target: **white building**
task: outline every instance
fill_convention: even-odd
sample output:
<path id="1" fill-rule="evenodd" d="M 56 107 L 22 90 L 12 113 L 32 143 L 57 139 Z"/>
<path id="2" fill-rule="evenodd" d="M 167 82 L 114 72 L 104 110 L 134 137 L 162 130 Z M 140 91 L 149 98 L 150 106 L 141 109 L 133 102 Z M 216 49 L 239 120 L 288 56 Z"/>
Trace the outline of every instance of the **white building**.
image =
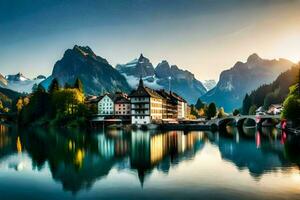
<path id="1" fill-rule="evenodd" d="M 98 105 L 98 114 L 101 115 L 114 115 L 114 97 L 110 94 L 106 94 L 99 100 Z"/>

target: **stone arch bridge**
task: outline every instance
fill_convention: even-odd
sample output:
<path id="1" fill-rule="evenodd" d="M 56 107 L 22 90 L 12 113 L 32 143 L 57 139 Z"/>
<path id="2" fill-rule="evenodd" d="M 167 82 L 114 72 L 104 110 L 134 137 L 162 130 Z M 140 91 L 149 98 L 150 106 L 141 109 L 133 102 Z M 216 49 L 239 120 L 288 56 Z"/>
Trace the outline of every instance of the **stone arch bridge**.
<path id="1" fill-rule="evenodd" d="M 280 116 L 278 115 L 264 115 L 260 116 L 252 115 L 244 115 L 240 116 L 230 116 L 222 118 L 218 118 L 210 120 L 207 124 L 211 126 L 215 126 L 216 127 L 220 130 L 224 130 L 228 124 L 234 125 L 235 126 L 239 128 L 242 128 L 244 125 L 246 120 L 251 121 L 252 121 L 253 126 L 254 124 L 258 127 L 262 127 L 265 122 L 269 123 L 267 124 L 277 125 L 280 121 Z"/>

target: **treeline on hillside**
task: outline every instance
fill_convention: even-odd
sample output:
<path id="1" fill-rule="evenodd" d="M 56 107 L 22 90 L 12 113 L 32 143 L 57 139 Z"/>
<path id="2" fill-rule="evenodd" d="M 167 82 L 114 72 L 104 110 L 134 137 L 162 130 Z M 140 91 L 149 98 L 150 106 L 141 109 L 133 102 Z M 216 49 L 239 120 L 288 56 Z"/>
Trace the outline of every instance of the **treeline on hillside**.
<path id="1" fill-rule="evenodd" d="M 74 86 L 67 85 L 63 88 L 60 88 L 57 78 L 53 80 L 49 87 L 47 92 L 40 84 L 30 96 L 19 99 L 16 105 L 18 110 L 19 115 L 18 122 L 19 120 L 19 125 L 24 126 L 35 123 L 41 125 L 69 126 L 78 126 L 85 124 L 85 118 L 88 114 L 88 110 L 84 103 L 84 99 L 83 86 L 80 80 L 76 79 Z"/>
<path id="2" fill-rule="evenodd" d="M 265 110 L 268 109 L 271 104 L 282 104 L 289 93 L 289 88 L 296 83 L 297 83 L 298 77 L 299 65 L 293 67 L 289 70 L 280 74 L 276 80 L 272 83 L 270 84 L 266 84 L 261 86 L 252 92 L 249 96 L 247 93 L 244 99 L 241 111 L 243 115 L 251 114 L 255 114 L 256 109 L 262 106 Z"/>

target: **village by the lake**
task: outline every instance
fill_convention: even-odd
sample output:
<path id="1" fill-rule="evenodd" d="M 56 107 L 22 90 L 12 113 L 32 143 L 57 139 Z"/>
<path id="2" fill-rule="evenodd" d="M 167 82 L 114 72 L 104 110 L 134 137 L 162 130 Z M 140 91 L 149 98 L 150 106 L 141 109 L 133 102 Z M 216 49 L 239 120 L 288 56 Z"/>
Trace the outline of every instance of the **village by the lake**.
<path id="1" fill-rule="evenodd" d="M 244 199 L 255 200 L 300 199 L 300 14 L 300 1 L 189 0 L 95 0 L 85 1 L 71 0 L 13 0 L 0 2 L 0 200 L 28 199 L 32 200 L 77 199 L 210 199 L 221 200 Z"/>

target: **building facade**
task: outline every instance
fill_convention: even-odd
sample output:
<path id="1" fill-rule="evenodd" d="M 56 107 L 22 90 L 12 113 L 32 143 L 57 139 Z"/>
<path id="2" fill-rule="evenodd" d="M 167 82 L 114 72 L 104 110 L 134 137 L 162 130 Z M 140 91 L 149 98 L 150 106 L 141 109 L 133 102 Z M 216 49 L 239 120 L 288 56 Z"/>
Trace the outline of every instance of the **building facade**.
<path id="1" fill-rule="evenodd" d="M 114 115 L 114 97 L 110 94 L 104 94 L 106 95 L 102 96 L 98 102 L 98 115 Z"/>
<path id="2" fill-rule="evenodd" d="M 132 92 L 129 97 L 130 97 L 131 105 L 131 123 L 134 124 L 138 125 L 149 124 L 155 121 L 158 121 L 163 119 L 162 112 L 162 103 L 163 99 L 156 91 L 151 89 L 144 86 L 142 79 L 141 78 L 137 89 Z"/>
<path id="3" fill-rule="evenodd" d="M 115 109 L 115 115 L 118 116 L 127 116 L 131 115 L 131 104 L 130 100 L 124 97 L 120 97 L 116 98 L 116 99 L 114 103 Z"/>
<path id="4" fill-rule="evenodd" d="M 180 96 L 177 94 L 173 92 L 170 93 L 170 94 L 174 102 L 175 101 L 177 105 L 177 119 L 185 119 L 187 118 L 188 110 L 187 106 L 188 106 L 186 101 Z"/>

